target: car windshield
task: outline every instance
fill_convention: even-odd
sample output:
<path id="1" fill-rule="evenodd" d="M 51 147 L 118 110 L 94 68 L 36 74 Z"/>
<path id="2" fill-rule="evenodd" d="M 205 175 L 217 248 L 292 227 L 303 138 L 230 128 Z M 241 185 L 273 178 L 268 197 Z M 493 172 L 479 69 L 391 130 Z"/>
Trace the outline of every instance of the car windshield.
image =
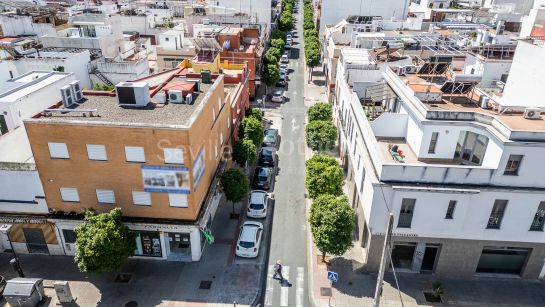
<path id="1" fill-rule="evenodd" d="M 266 135 L 264 138 L 264 142 L 274 142 L 275 140 L 275 136 L 273 135 Z"/>
<path id="2" fill-rule="evenodd" d="M 256 210 L 260 210 L 264 209 L 264 204 L 260 203 L 250 203 L 250 209 Z"/>
<path id="3" fill-rule="evenodd" d="M 279 132 L 275 129 L 266 129 L 264 133 L 265 135 L 270 136 L 276 136 L 278 133 Z"/>
<path id="4" fill-rule="evenodd" d="M 278 91 L 277 91 L 272 94 L 275 96 L 281 96 L 282 94 L 282 92 Z"/>
<path id="5" fill-rule="evenodd" d="M 268 148 L 264 148 L 263 150 L 262 148 L 262 155 L 266 157 L 271 157 L 273 155 L 273 151 L 272 150 Z"/>
<path id="6" fill-rule="evenodd" d="M 255 246 L 254 242 L 240 241 L 239 244 L 241 247 L 246 248 L 251 248 Z"/>

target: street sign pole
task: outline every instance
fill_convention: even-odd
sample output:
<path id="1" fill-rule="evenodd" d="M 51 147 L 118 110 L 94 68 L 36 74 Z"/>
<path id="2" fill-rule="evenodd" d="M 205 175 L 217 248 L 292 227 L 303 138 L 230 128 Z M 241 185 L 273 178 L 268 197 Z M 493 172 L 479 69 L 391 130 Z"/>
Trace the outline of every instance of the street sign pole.
<path id="1" fill-rule="evenodd" d="M 382 257 L 378 274 L 374 299 L 374 307 L 379 307 L 380 303 L 380 300 L 382 292 L 383 280 L 387 262 L 388 262 L 389 245 L 393 226 L 394 219 L 394 215 L 391 213 L 389 213 L 388 223 L 387 227 L 387 231 L 385 235 L 383 248 L 382 253 Z"/>

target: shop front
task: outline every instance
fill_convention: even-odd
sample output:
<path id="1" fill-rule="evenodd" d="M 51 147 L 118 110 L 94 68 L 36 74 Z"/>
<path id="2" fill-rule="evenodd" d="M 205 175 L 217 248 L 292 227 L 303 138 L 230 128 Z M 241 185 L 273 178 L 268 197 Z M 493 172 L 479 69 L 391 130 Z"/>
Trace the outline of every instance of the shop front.
<path id="1" fill-rule="evenodd" d="M 431 273 L 435 271 L 436 266 L 440 251 L 441 245 L 433 243 L 413 242 L 394 242 L 392 253 L 392 265 L 397 271 L 414 272 Z"/>
<path id="2" fill-rule="evenodd" d="M 46 218 L 33 216 L 0 216 L 0 230 L 1 228 L 0 242 L 2 250 L 9 250 L 13 248 L 16 253 L 27 254 L 27 253 L 38 254 L 63 255 L 62 250 L 58 242 L 54 224 L 48 222 Z"/>

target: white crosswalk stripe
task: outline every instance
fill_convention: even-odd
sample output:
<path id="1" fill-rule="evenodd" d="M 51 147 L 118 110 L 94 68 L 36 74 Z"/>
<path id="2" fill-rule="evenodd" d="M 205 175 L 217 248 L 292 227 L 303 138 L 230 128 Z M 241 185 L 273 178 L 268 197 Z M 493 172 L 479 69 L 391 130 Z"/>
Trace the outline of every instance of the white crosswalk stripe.
<path id="1" fill-rule="evenodd" d="M 274 265 L 268 265 L 267 280 L 264 303 L 265 306 L 296 307 L 303 307 L 304 302 L 305 288 L 304 284 L 305 280 L 305 271 L 304 267 L 296 267 L 296 278 L 294 282 L 290 281 L 290 266 L 282 266 L 282 274 L 286 283 L 282 284 L 278 279 L 273 279 L 274 269 Z M 290 304 L 290 301 L 294 296 L 295 300 L 295 304 L 293 304 L 293 299 Z M 291 286 L 287 286 L 288 282 Z"/>

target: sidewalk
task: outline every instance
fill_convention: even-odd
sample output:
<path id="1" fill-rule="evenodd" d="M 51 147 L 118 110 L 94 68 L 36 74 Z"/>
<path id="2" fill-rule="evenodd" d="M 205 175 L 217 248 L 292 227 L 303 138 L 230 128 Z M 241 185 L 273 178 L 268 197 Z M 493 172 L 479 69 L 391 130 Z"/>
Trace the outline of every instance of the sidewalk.
<path id="1" fill-rule="evenodd" d="M 215 237 L 215 244 L 207 245 L 200 261 L 188 263 L 146 259 L 129 259 L 120 272 L 133 275 L 128 283 L 115 282 L 115 273 L 94 275 L 80 273 L 73 261 L 73 257 L 63 256 L 31 255 L 19 255 L 20 261 L 26 277 L 44 278 L 48 299 L 40 306 L 55 306 L 58 302 L 52 284 L 58 280 L 69 280 L 73 296 L 77 298 L 75 306 L 124 306 L 129 302 L 134 301 L 140 306 L 188 307 L 193 306 L 208 307 L 233 306 L 233 302 L 237 301 L 237 306 L 249 306 L 257 296 L 260 289 L 260 280 L 264 271 L 262 257 L 257 260 L 238 261 L 234 256 L 235 246 L 238 235 L 239 220 L 228 219 L 233 206 L 222 199 L 213 223 L 212 232 Z M 9 264 L 12 253 L 0 253 L 0 273 L 8 280 L 16 276 Z M 211 281 L 210 289 L 199 289 L 202 281 Z M 240 205 L 236 209 L 239 213 Z M 0 306 L 6 305 L 4 301 Z"/>

